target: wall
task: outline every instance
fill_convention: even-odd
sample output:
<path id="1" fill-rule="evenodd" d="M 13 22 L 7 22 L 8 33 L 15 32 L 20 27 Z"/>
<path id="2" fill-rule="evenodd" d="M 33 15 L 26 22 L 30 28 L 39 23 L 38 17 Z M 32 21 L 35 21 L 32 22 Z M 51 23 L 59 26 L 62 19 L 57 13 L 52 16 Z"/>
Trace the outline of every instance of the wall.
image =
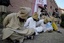
<path id="1" fill-rule="evenodd" d="M 23 6 L 23 7 L 29 7 L 33 9 L 33 6 L 34 6 L 34 0 L 10 0 L 12 6 L 10 6 L 8 7 L 8 11 L 11 11 L 11 12 L 18 12 L 19 11 L 19 8 Z M 12 7 L 13 6 L 13 7 Z"/>
<path id="2" fill-rule="evenodd" d="M 25 7 L 30 7 L 32 10 L 33 13 L 34 9 L 35 0 L 9 0 L 11 1 L 11 5 L 13 5 L 8 7 L 8 11 L 14 12 L 18 12 L 20 7 L 24 6 Z M 46 2 L 48 11 L 49 12 L 52 14 L 53 10 L 58 7 L 55 2 L 54 0 L 48 0 L 46 1 L 47 3 Z M 52 8 L 49 7 L 53 6 L 52 7 Z M 45 3 L 44 1 L 43 3 Z M 13 6 L 13 7 L 12 8 L 12 6 Z"/>
<path id="3" fill-rule="evenodd" d="M 56 7 L 57 9 L 58 7 L 54 0 L 47 0 L 47 7 L 48 11 L 52 16 L 52 13 Z"/>
<path id="4" fill-rule="evenodd" d="M 64 9 L 60 9 L 62 15 L 63 13 L 64 15 Z"/>

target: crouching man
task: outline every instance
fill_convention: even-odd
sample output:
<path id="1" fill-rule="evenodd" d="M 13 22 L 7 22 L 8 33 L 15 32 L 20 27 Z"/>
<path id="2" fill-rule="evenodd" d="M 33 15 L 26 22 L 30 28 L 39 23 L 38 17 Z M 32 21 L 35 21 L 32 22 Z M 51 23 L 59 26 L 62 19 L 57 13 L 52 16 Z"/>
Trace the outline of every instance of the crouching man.
<path id="1" fill-rule="evenodd" d="M 32 16 L 33 17 L 28 18 L 26 22 L 25 23 L 24 27 L 32 29 L 36 30 L 35 31 L 35 35 L 38 35 L 38 33 L 43 31 L 43 30 L 42 26 L 39 26 L 40 23 L 44 21 L 39 21 L 38 15 L 36 11 Z M 38 25 L 38 26 L 37 27 L 37 25 Z"/>
<path id="2" fill-rule="evenodd" d="M 3 23 L 4 28 L 3 31 L 3 37 L 2 38 L 3 40 L 9 38 L 12 40 L 17 40 L 21 43 L 22 42 L 23 42 L 25 36 L 31 36 L 34 32 L 34 30 L 32 29 L 28 29 L 24 28 L 24 23 L 27 18 L 29 13 L 30 13 L 31 9 L 27 7 L 21 7 L 19 12 L 17 13 L 12 13 L 8 15 L 7 16 L 4 20 Z M 16 41 L 14 41 L 14 42 L 15 42 Z"/>

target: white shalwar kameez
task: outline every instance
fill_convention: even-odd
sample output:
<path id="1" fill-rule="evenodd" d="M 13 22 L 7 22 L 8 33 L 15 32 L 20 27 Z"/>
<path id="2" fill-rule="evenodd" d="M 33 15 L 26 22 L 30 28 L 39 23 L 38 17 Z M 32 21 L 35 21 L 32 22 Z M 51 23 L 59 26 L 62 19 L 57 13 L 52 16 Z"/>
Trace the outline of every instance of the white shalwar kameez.
<path id="1" fill-rule="evenodd" d="M 35 31 L 36 35 L 38 35 L 38 32 L 42 32 L 43 30 L 42 26 L 43 26 L 42 24 L 43 20 L 37 21 L 39 22 L 34 21 L 32 17 L 28 18 L 24 25 L 24 27 L 32 29 L 36 30 Z M 40 24 L 41 26 L 36 26 Z"/>

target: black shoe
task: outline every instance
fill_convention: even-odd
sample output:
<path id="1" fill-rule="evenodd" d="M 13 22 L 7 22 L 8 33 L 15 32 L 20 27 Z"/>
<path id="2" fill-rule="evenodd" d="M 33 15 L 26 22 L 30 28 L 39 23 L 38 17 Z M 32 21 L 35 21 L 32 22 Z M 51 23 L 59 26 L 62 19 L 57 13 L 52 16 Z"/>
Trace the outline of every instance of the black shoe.
<path id="1" fill-rule="evenodd" d="M 11 43 L 14 43 L 12 42 L 14 41 L 9 38 L 6 39 L 6 40 Z"/>
<path id="2" fill-rule="evenodd" d="M 29 39 L 33 40 L 34 38 L 34 36 L 28 36 L 27 39 Z"/>
<path id="3" fill-rule="evenodd" d="M 40 32 L 38 33 L 43 33 L 44 31 Z"/>
<path id="4" fill-rule="evenodd" d="M 53 31 L 56 31 L 54 28 Z"/>
<path id="5" fill-rule="evenodd" d="M 19 43 L 19 41 L 17 40 L 13 40 L 13 43 Z"/>
<path id="6" fill-rule="evenodd" d="M 48 31 L 48 33 L 52 33 L 54 31 Z"/>
<path id="7" fill-rule="evenodd" d="M 62 32 L 58 31 L 57 32 L 62 34 Z"/>
<path id="8" fill-rule="evenodd" d="M 31 35 L 35 36 L 35 32 Z"/>

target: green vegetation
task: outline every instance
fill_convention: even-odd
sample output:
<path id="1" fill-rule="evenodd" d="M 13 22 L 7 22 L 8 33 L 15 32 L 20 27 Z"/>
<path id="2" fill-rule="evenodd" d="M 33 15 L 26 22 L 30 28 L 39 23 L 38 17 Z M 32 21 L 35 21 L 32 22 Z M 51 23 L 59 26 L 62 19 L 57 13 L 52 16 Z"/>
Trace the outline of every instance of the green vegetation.
<path id="1" fill-rule="evenodd" d="M 61 17 L 61 22 L 60 26 L 64 28 L 64 14 L 62 14 Z"/>

